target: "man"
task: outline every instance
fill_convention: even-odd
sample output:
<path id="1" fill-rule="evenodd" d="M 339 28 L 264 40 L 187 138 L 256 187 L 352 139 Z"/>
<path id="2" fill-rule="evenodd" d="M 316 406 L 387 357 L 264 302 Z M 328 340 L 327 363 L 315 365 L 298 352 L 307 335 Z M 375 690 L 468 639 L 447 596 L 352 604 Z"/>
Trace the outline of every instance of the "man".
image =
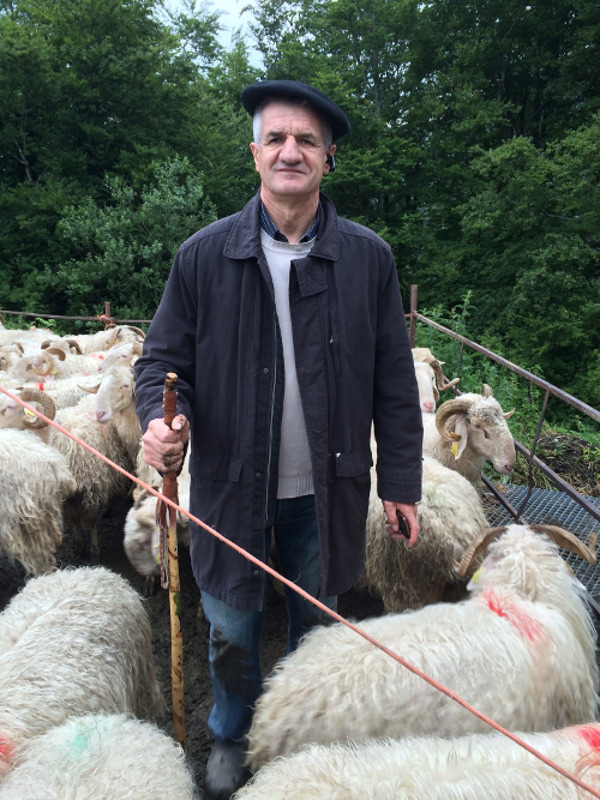
<path id="1" fill-rule="evenodd" d="M 322 178 L 334 169 L 335 140 L 351 129 L 345 114 L 328 96 L 306 84 L 293 81 L 268 81 L 248 86 L 241 101 L 253 118 L 254 140 L 250 146 L 261 181 L 260 192 L 238 213 L 201 229 L 181 246 L 137 364 L 136 392 L 147 462 L 161 471 L 179 468 L 191 428 L 191 512 L 266 563 L 273 532 L 281 573 L 333 609 L 338 595 L 353 586 L 363 567 L 371 459 L 370 438 L 373 423 L 378 446 L 378 484 L 392 535 L 398 537 L 398 514 L 408 522 L 410 547 L 417 539 L 416 502 L 420 499 L 422 426 L 417 387 L 393 257 L 387 244 L 368 229 L 338 217 L 331 201 L 319 192 Z M 208 798 L 228 798 L 243 782 L 244 737 L 250 725 L 253 705 L 260 691 L 259 638 L 265 618 L 266 573 L 200 527 L 192 532 L 191 560 L 210 628 L 209 655 L 214 704 L 207 722 L 216 740 L 207 765 L 205 788 Z M 287 653 L 320 615 L 316 607 L 286 587 L 289 628 Z M 162 390 L 167 370 L 178 374 L 180 413 L 169 430 L 162 421 Z"/>

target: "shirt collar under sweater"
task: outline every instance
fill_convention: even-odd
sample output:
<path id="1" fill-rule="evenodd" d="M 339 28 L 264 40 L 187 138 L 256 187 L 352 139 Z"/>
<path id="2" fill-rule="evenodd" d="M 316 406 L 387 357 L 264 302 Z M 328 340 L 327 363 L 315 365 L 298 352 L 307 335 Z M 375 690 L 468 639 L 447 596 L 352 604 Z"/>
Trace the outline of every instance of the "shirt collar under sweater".
<path id="1" fill-rule="evenodd" d="M 287 237 L 280 231 L 272 220 L 262 200 L 260 203 L 260 224 L 262 229 L 273 239 L 277 241 L 288 242 Z M 317 231 L 321 215 L 321 208 L 319 203 L 314 221 L 306 232 L 299 241 L 299 243 L 307 242 L 316 236 Z"/>

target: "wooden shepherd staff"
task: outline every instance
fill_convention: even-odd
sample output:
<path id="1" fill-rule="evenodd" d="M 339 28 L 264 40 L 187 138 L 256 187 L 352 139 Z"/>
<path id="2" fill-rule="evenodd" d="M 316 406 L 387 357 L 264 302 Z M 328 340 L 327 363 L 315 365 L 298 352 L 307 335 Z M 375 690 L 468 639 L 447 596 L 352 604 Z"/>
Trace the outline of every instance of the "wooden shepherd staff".
<path id="1" fill-rule="evenodd" d="M 171 634 L 171 679 L 174 738 L 186 751 L 186 737 L 183 692 L 183 654 L 181 624 L 180 586 L 178 560 L 178 547 L 176 525 L 176 510 L 163 501 L 158 499 L 157 508 L 157 517 L 161 532 L 161 585 L 169 590 L 169 599 Z M 163 401 L 164 422 L 170 428 L 177 411 L 177 393 L 175 389 L 177 378 L 175 373 L 169 372 L 166 376 L 164 388 Z M 162 493 L 170 500 L 178 504 L 177 477 L 176 472 L 169 472 L 163 475 Z"/>

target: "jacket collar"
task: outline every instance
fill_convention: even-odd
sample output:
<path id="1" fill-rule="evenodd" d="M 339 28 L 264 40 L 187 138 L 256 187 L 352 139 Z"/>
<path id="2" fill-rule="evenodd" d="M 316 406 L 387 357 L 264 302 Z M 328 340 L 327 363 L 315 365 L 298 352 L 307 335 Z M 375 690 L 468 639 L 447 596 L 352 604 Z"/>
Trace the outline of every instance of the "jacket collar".
<path id="1" fill-rule="evenodd" d="M 234 218 L 234 223 L 224 248 L 224 255 L 233 259 L 259 258 L 262 254 L 260 238 L 260 196 L 258 192 Z M 323 211 L 319 225 L 316 239 L 310 255 L 335 261 L 339 255 L 339 234 L 337 213 L 331 200 L 321 192 L 320 199 Z"/>

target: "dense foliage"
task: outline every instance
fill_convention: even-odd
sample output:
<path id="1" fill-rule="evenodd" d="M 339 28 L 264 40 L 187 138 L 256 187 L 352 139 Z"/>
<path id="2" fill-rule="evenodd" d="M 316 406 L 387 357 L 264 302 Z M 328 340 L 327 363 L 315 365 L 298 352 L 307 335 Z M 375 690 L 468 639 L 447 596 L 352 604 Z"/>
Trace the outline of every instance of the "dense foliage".
<path id="1" fill-rule="evenodd" d="M 250 122 L 239 101 L 240 89 L 254 79 L 288 77 L 306 80 L 328 92 L 347 111 L 354 129 L 340 142 L 336 173 L 323 184 L 342 214 L 370 226 L 388 240 L 395 252 L 404 296 L 417 283 L 421 307 L 439 309 L 449 315 L 469 297 L 468 335 L 600 408 L 600 6 L 591 0 L 530 0 L 255 0 L 249 11 L 251 34 L 237 33 L 228 49 L 219 42 L 219 12 L 189 0 L 170 13 L 156 0 L 0 0 L 0 307 L 58 314 L 99 314 L 106 299 L 119 317 L 146 318 L 152 314 L 178 243 L 203 224 L 238 210 L 259 185 L 249 156 Z"/>

